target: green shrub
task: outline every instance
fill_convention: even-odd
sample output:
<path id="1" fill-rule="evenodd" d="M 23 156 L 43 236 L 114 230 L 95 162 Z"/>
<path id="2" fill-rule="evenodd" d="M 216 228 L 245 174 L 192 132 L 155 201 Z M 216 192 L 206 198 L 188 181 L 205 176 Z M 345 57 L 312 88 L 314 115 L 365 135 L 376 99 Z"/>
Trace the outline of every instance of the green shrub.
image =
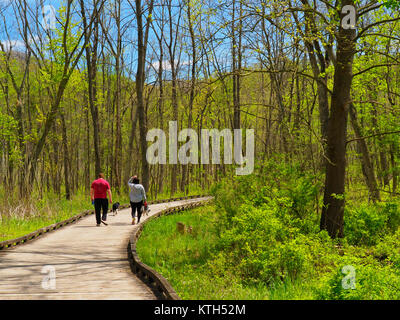
<path id="1" fill-rule="evenodd" d="M 383 267 L 375 264 L 370 264 L 366 265 L 360 264 L 353 265 L 354 271 L 354 287 L 349 280 L 350 275 L 343 272 L 343 265 L 334 273 L 330 277 L 316 293 L 316 298 L 326 300 L 377 300 L 400 299 L 400 273 L 395 271 L 388 266 Z"/>
<path id="2" fill-rule="evenodd" d="M 386 263 L 391 264 L 400 271 L 400 228 L 393 234 L 389 234 L 384 237 L 377 245 L 374 251 L 375 256 L 377 260 Z"/>
<path id="3" fill-rule="evenodd" d="M 377 204 L 373 205 L 363 204 L 358 208 L 350 206 L 349 205 L 345 211 L 345 215 L 344 219 L 345 223 L 345 235 L 350 244 L 359 245 L 365 245 L 370 246 L 374 245 L 386 234 L 395 232 L 398 228 L 400 224 L 400 212 L 396 203 L 387 203 L 385 204 Z"/>
<path id="4" fill-rule="evenodd" d="M 250 299 L 379 299 L 398 299 L 400 284 L 400 214 L 398 204 L 394 202 L 371 204 L 347 201 L 345 213 L 345 238 L 332 240 L 326 231 L 320 231 L 319 225 L 320 219 L 317 208 L 321 207 L 322 198 L 318 193 L 321 189 L 320 177 L 303 170 L 300 165 L 291 165 L 274 160 L 270 160 L 257 168 L 253 175 L 225 178 L 212 188 L 212 193 L 215 197 L 215 206 L 208 209 L 213 219 L 205 219 L 203 228 L 211 233 L 199 237 L 192 242 L 186 241 L 184 246 L 180 245 L 180 237 L 169 237 L 165 230 L 159 229 L 166 247 L 153 256 L 162 261 L 154 264 L 174 279 L 174 285 L 182 291 L 185 298 Z M 342 285 L 346 275 L 342 272 L 344 265 L 355 269 L 355 290 Z"/>

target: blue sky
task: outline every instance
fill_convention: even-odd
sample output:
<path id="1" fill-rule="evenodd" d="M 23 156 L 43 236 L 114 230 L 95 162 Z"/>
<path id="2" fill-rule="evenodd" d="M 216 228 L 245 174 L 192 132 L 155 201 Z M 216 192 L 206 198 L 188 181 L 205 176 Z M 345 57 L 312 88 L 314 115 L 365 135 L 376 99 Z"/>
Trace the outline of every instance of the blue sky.
<path id="1" fill-rule="evenodd" d="M 214 10 L 214 15 L 208 15 L 210 21 L 203 21 L 204 32 L 215 33 L 213 37 L 216 48 L 216 56 L 220 65 L 222 66 L 223 71 L 230 71 L 231 51 L 231 45 L 230 40 L 227 36 L 231 30 L 229 26 L 225 29 L 218 29 L 217 23 L 223 19 L 229 23 L 229 12 L 224 12 L 227 8 L 222 1 L 203 0 L 204 5 L 203 9 L 218 8 L 218 10 Z M 121 13 L 121 17 L 124 35 L 123 40 L 125 71 L 125 75 L 134 78 L 136 70 L 136 22 L 134 18 L 134 12 L 129 2 L 134 6 L 134 0 L 122 0 Z M 0 40 L 8 47 L 10 42 L 14 45 L 14 50 L 25 51 L 25 46 L 19 31 L 19 24 L 16 18 L 15 11 L 20 0 L 0 0 L 0 11 L 5 16 L 6 26 L 3 25 L 3 18 L 0 22 Z M 42 8 L 46 9 L 45 14 L 47 18 L 51 17 L 51 10 L 48 8 L 54 8 L 58 18 L 60 6 L 64 1 L 56 0 L 26 0 L 29 9 L 27 13 L 29 21 L 29 24 L 32 29 L 31 37 L 37 37 L 35 25 L 37 24 L 35 17 L 36 12 L 41 13 Z M 155 32 L 160 32 L 158 24 L 154 23 L 156 31 L 151 30 L 149 39 L 150 43 L 148 49 L 147 56 L 148 62 L 147 66 L 150 70 L 149 77 L 146 81 L 151 82 L 155 80 L 155 68 L 159 66 L 158 57 L 160 51 Z M 185 52 L 189 49 L 190 41 L 187 36 L 181 40 L 182 45 L 178 46 L 176 61 L 180 61 L 180 72 L 179 77 L 184 79 L 188 77 L 188 68 L 191 63 L 191 57 Z M 164 56 L 163 63 L 166 80 L 170 77 L 170 68 L 171 64 L 169 60 L 167 49 L 164 47 Z M 116 28 L 112 21 L 105 24 L 110 23 L 110 28 L 108 33 L 110 40 L 115 41 L 116 37 Z M 155 9 L 154 18 L 160 15 L 161 9 L 160 3 L 166 0 L 155 0 Z M 173 10 L 174 20 L 177 19 L 178 12 L 177 5 L 180 0 L 173 0 Z M 185 23 L 186 14 L 183 10 L 180 23 L 183 30 L 187 30 Z M 167 20 L 163 25 L 165 37 L 169 38 L 169 24 Z M 77 6 L 75 15 L 76 19 L 80 19 L 80 11 L 79 2 L 75 1 Z M 114 1 L 107 0 L 105 9 L 110 11 L 110 6 Z M 255 56 L 248 55 L 245 60 L 255 62 Z M 44 20 L 41 15 L 40 23 L 44 25 Z M 168 15 L 167 10 L 165 10 L 166 18 Z M 107 50 L 108 44 L 103 47 Z M 89 2 L 85 0 L 85 5 Z"/>

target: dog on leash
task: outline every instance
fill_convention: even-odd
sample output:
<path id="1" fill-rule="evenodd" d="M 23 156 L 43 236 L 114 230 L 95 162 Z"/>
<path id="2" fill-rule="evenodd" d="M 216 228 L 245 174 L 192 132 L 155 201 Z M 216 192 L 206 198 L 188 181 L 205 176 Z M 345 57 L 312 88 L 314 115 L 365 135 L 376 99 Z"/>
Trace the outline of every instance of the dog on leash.
<path id="1" fill-rule="evenodd" d="M 113 202 L 112 211 L 115 216 L 116 215 L 118 214 L 119 206 L 120 208 L 120 203 L 118 202 L 114 203 Z"/>
<path id="2" fill-rule="evenodd" d="M 149 206 L 148 208 L 147 202 L 145 202 L 141 209 L 142 211 L 142 215 L 144 216 L 148 216 L 148 215 L 150 211 Z"/>

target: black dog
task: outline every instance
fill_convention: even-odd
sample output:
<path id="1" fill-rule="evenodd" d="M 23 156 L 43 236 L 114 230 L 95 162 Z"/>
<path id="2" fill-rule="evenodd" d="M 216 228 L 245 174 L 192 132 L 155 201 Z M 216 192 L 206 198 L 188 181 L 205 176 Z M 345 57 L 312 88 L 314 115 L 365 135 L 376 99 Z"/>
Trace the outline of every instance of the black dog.
<path id="1" fill-rule="evenodd" d="M 117 203 L 113 203 L 112 210 L 112 211 L 115 216 L 118 212 L 118 211 L 120 204 L 119 202 L 115 202 Z"/>

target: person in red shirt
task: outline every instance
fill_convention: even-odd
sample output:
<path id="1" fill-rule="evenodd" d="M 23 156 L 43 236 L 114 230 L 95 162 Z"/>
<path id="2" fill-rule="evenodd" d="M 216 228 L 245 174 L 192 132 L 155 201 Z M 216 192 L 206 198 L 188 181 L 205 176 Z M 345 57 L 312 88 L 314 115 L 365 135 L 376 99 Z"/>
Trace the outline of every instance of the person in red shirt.
<path id="1" fill-rule="evenodd" d="M 108 207 L 108 202 L 107 195 L 108 193 L 110 203 L 112 204 L 112 195 L 109 183 L 105 179 L 103 173 L 100 173 L 97 180 L 94 180 L 91 186 L 90 195 L 93 204 L 94 202 L 95 209 L 97 226 L 100 226 L 102 220 L 106 222 L 107 217 Z M 101 210 L 103 210 L 103 215 L 101 220 Z"/>

